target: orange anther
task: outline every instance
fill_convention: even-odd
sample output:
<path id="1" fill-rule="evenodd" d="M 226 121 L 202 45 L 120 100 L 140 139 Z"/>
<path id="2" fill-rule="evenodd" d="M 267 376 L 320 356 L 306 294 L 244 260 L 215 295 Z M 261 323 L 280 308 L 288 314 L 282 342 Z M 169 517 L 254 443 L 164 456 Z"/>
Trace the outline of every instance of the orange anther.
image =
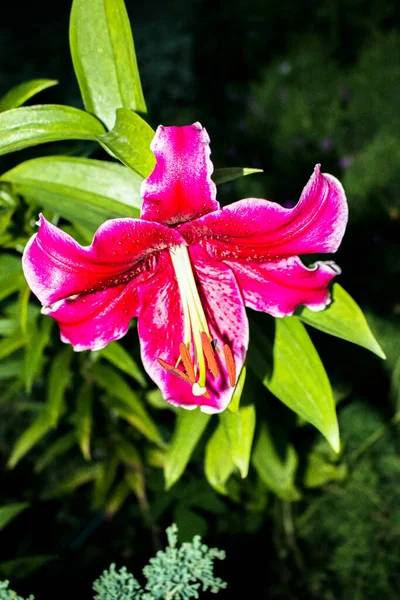
<path id="1" fill-rule="evenodd" d="M 192 382 L 187 374 L 172 365 L 170 365 L 165 361 L 163 359 L 157 358 L 157 360 L 162 367 L 176 375 L 185 381 L 191 384 L 192 384 Z"/>
<path id="2" fill-rule="evenodd" d="M 224 344 L 223 348 L 225 360 L 228 372 L 230 386 L 235 387 L 236 383 L 236 368 L 234 358 L 231 350 L 227 344 Z"/>
<path id="3" fill-rule="evenodd" d="M 182 361 L 190 382 L 193 384 L 196 380 L 195 375 L 194 366 L 193 366 L 189 351 L 186 345 L 182 342 L 180 345 L 180 354 Z"/>
<path id="4" fill-rule="evenodd" d="M 215 352 L 207 334 L 203 331 L 201 334 L 202 347 L 206 358 L 208 367 L 213 376 L 216 377 L 218 376 L 218 367 L 215 356 Z"/>

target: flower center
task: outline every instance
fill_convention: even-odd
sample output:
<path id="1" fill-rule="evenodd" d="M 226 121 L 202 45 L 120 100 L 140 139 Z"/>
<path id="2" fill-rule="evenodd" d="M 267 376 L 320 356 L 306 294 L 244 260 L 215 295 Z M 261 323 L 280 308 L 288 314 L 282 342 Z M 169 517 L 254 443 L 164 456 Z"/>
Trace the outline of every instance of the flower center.
<path id="1" fill-rule="evenodd" d="M 177 280 L 182 304 L 184 323 L 184 338 L 180 345 L 180 354 L 174 367 L 158 357 L 158 362 L 166 369 L 172 372 L 192 385 L 192 393 L 196 396 L 210 397 L 206 387 L 207 370 L 211 373 L 213 377 L 217 377 L 219 372 L 215 353 L 220 351 L 216 346 L 216 342 L 212 340 L 204 311 L 198 291 L 191 264 L 187 246 L 175 246 L 169 250 Z M 236 384 L 236 375 L 234 358 L 228 345 L 224 343 L 223 352 L 228 373 L 229 383 L 233 388 Z M 193 362 L 190 351 L 193 345 Z M 178 368 L 181 362 L 184 370 Z"/>

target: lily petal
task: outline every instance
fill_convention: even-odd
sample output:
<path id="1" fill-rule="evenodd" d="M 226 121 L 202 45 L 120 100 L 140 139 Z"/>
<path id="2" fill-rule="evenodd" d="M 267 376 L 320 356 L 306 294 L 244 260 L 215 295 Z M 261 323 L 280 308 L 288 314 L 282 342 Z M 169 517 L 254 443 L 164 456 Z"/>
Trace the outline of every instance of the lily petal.
<path id="1" fill-rule="evenodd" d="M 144 200 L 142 208 L 141 218 L 170 225 L 184 222 L 218 209 L 220 204 L 216 201 L 216 187 L 211 178 L 213 167 L 210 157 L 209 137 L 206 131 L 198 122 L 190 126 L 178 127 L 167 127 L 159 126 L 151 145 L 156 158 L 156 166 L 152 173 L 142 184 L 141 195 Z"/>
<path id="2" fill-rule="evenodd" d="M 323 310 L 331 301 L 328 285 L 332 279 L 341 272 L 339 267 L 333 262 L 317 262 L 308 269 L 297 256 L 278 261 L 260 264 L 238 261 L 226 261 L 236 276 L 247 306 L 253 309 L 267 313 L 275 317 L 282 317 L 292 315 L 295 309 L 300 305 L 305 305 L 312 310 L 317 311 Z"/>
<path id="3" fill-rule="evenodd" d="M 231 269 L 224 264 L 210 265 L 200 249 L 190 253 L 194 270 L 198 278 L 198 288 L 207 319 L 211 335 L 216 342 L 216 357 L 219 374 L 215 379 L 209 373 L 206 386 L 210 397 L 192 395 L 192 385 L 158 364 L 157 357 L 171 365 L 175 365 L 180 353 L 179 345 L 184 339 L 183 317 L 180 296 L 171 261 L 164 260 L 164 264 L 151 279 L 146 280 L 139 288 L 139 294 L 141 305 L 138 322 L 138 328 L 141 345 L 142 360 L 147 372 L 161 390 L 165 400 L 175 405 L 190 409 L 200 406 L 203 412 L 214 413 L 223 411 L 231 400 L 234 388 L 230 385 L 223 352 L 224 343 L 230 346 L 238 375 L 243 365 L 248 345 L 248 323 L 241 293 Z"/>
<path id="4" fill-rule="evenodd" d="M 345 194 L 340 182 L 333 176 L 320 173 L 320 168 L 318 164 L 304 190 L 297 205 L 292 209 L 286 209 L 275 203 L 259 199 L 248 199 L 236 202 L 220 210 L 206 215 L 190 223 L 181 225 L 178 229 L 189 243 L 200 242 L 209 254 L 220 259 L 248 259 L 261 262 L 270 258 L 276 259 L 293 255 L 321 252 L 335 252 L 341 242 L 347 222 L 348 210 Z"/>
<path id="5" fill-rule="evenodd" d="M 127 283 L 138 273 L 151 267 L 152 254 L 170 246 L 185 243 L 176 230 L 169 229 L 160 224 L 129 218 L 108 220 L 98 229 L 90 246 L 80 246 L 72 237 L 50 223 L 41 214 L 39 232 L 30 239 L 24 251 L 22 263 L 25 276 L 31 289 L 45 307 L 58 301 L 78 294 L 87 293 Z"/>
<path id="6" fill-rule="evenodd" d="M 74 299 L 61 300 L 50 307 L 42 309 L 43 313 L 51 316 L 57 321 L 60 328 L 62 342 L 71 343 L 75 351 L 91 350 L 95 351 L 103 348 L 110 342 L 121 338 L 127 333 L 131 319 L 137 315 L 139 305 L 137 290 L 137 281 L 133 280 L 127 284 L 123 284 L 104 290 L 84 295 Z"/>

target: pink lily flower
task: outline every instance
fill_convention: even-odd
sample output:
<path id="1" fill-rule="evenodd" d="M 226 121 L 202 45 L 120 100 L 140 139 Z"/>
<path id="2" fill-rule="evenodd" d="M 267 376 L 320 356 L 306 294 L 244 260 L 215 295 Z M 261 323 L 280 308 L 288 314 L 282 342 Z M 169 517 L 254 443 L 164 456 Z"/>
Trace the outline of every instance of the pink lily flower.
<path id="1" fill-rule="evenodd" d="M 213 167 L 210 157 L 209 138 L 205 129 L 196 123 L 185 127 L 159 127 L 151 146 L 157 161 L 154 171 L 142 184 L 143 205 L 140 219 L 126 218 L 108 220 L 98 229 L 90 246 L 82 247 L 75 240 L 40 216 L 40 230 L 28 243 L 23 254 L 23 269 L 29 285 L 43 305 L 42 312 L 53 317 L 59 324 L 62 340 L 72 344 L 75 350 L 98 350 L 126 334 L 131 319 L 137 315 L 142 359 L 147 372 L 161 390 L 166 401 L 188 409 L 200 406 L 204 413 L 222 412 L 230 402 L 238 376 L 244 363 L 249 339 L 245 306 L 278 317 L 292 315 L 296 307 L 303 304 L 316 311 L 324 309 L 330 301 L 328 284 L 341 270 L 332 262 L 317 262 L 310 268 L 305 267 L 297 255 L 321 252 L 336 252 L 347 224 L 347 204 L 342 185 L 332 176 L 321 173 L 317 165 L 296 206 L 290 210 L 264 199 L 244 199 L 221 209 L 216 199 L 216 187 L 211 178 Z"/>

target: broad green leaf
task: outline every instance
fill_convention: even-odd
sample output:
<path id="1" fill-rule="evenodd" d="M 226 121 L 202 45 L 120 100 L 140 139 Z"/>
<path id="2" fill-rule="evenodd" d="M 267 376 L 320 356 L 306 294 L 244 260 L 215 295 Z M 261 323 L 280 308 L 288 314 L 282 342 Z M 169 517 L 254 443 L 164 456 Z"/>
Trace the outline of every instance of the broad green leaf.
<path id="1" fill-rule="evenodd" d="M 93 385 L 88 382 L 82 385 L 77 392 L 76 401 L 75 424 L 77 440 L 84 458 L 89 461 L 91 456 L 90 448 L 91 434 L 93 418 L 92 417 L 93 391 Z"/>
<path id="2" fill-rule="evenodd" d="M 95 114 L 111 129 L 114 125 L 116 110 L 122 107 L 146 113 L 146 107 L 140 81 L 130 23 L 123 0 L 73 0 L 70 22 L 70 46 L 75 71 L 86 110 Z"/>
<path id="3" fill-rule="evenodd" d="M 252 463 L 262 481 L 281 499 L 285 501 L 295 501 L 300 499 L 300 494 L 296 487 L 294 482 L 298 463 L 298 458 L 295 450 L 293 446 L 285 440 L 279 439 L 279 447 L 273 438 L 266 423 L 263 423 L 260 430 L 255 446 L 252 457 Z M 274 429 L 275 435 L 279 435 L 278 430 Z"/>
<path id="4" fill-rule="evenodd" d="M 210 414 L 204 414 L 198 409 L 191 411 L 179 408 L 173 437 L 165 458 L 165 462 L 164 473 L 167 490 L 171 488 L 179 479 L 183 473 L 198 442 L 208 423 L 210 418 Z"/>
<path id="5" fill-rule="evenodd" d="M 99 356 L 103 357 L 119 369 L 129 375 L 139 383 L 143 387 L 147 387 L 146 379 L 142 371 L 133 359 L 119 342 L 112 342 L 103 349 L 98 352 Z"/>
<path id="6" fill-rule="evenodd" d="M 8 91 L 0 100 L 0 112 L 18 107 L 24 104 L 25 102 L 38 93 L 48 88 L 58 84 L 58 80 L 40 79 L 35 79 L 17 85 Z"/>
<path id="7" fill-rule="evenodd" d="M 56 441 L 49 445 L 44 452 L 40 458 L 35 464 L 35 472 L 38 473 L 42 471 L 49 465 L 58 457 L 66 453 L 76 445 L 76 439 L 75 432 L 70 432 L 66 434 L 57 438 Z"/>
<path id="8" fill-rule="evenodd" d="M 7 465 L 10 469 L 14 468 L 17 464 L 31 449 L 35 445 L 42 439 L 51 428 L 47 416 L 46 411 L 43 411 L 34 421 L 22 434 L 17 440 L 13 448 L 12 453 L 8 461 Z"/>
<path id="9" fill-rule="evenodd" d="M 28 393 L 30 393 L 36 377 L 40 369 L 44 351 L 50 339 L 51 332 L 54 322 L 53 318 L 44 317 L 39 322 L 39 328 L 36 324 L 32 324 L 31 338 L 26 349 L 25 358 L 24 376 L 25 378 L 25 388 Z"/>
<path id="10" fill-rule="evenodd" d="M 230 168 L 224 168 L 216 169 L 212 175 L 212 178 L 216 185 L 220 185 L 224 183 L 229 182 L 244 176 L 263 172 L 263 169 L 248 168 L 232 167 Z"/>
<path id="11" fill-rule="evenodd" d="M 229 411 L 236 413 L 239 411 L 239 407 L 242 394 L 246 378 L 246 365 L 244 365 L 241 371 L 237 382 L 235 388 L 231 401 L 228 406 Z"/>
<path id="12" fill-rule="evenodd" d="M 21 348 L 27 344 L 30 340 L 30 336 L 19 331 L 18 331 L 9 337 L 5 338 L 0 341 L 0 360 L 2 360 Z"/>
<path id="13" fill-rule="evenodd" d="M 37 145 L 43 143 L 70 139 L 93 140 L 104 132 L 104 128 L 98 119 L 81 110 L 67 106 L 49 104 L 24 107 L 8 110 L 0 114 L 0 155 Z"/>
<path id="14" fill-rule="evenodd" d="M 47 378 L 46 399 L 46 409 L 48 416 L 49 422 L 52 427 L 56 426 L 64 409 L 64 399 L 65 391 L 72 377 L 71 368 L 71 362 L 73 354 L 72 348 L 68 346 L 62 351 L 57 354 L 52 360 Z"/>
<path id="15" fill-rule="evenodd" d="M 347 478 L 348 470 L 346 463 L 337 465 L 330 462 L 318 453 L 313 452 L 309 455 L 304 478 L 304 486 L 308 488 L 314 488 L 322 486 L 331 481 L 342 481 Z"/>
<path id="16" fill-rule="evenodd" d="M 138 217 L 142 201 L 140 197 L 140 187 L 142 179 L 135 173 L 119 164 L 98 160 L 60 156 L 38 158 L 24 162 L 1 176 L 0 180 L 6 181 L 12 184 L 15 191 L 23 196 L 31 203 L 53 210 L 65 218 L 89 225 L 92 229 L 99 226 L 107 219 L 122 217 Z"/>
<path id="17" fill-rule="evenodd" d="M 0 531 L 10 522 L 29 506 L 29 503 L 14 503 L 9 505 L 0 506 Z"/>
<path id="18" fill-rule="evenodd" d="M 247 477 L 249 465 L 252 444 L 254 435 L 256 420 L 256 414 L 254 405 L 242 406 L 236 414 L 229 411 L 225 411 L 220 415 L 220 419 L 225 431 L 229 444 L 230 453 L 234 466 L 238 468 L 242 478 Z"/>
<path id="19" fill-rule="evenodd" d="M 339 284 L 335 283 L 332 291 L 333 301 L 324 311 L 314 312 L 305 307 L 298 316 L 303 322 L 327 333 L 359 345 L 371 351 L 376 354 L 381 358 L 386 359 L 385 354 L 369 328 L 367 321 L 359 306 L 353 299 Z"/>
<path id="20" fill-rule="evenodd" d="M 340 446 L 339 431 L 333 394 L 326 372 L 317 352 L 302 323 L 296 317 L 286 317 L 275 320 L 276 326 L 275 338 L 272 352 L 273 364 L 269 361 L 268 356 L 270 352 L 270 343 L 257 326 L 253 328 L 252 339 L 253 343 L 250 347 L 249 363 L 267 388 L 285 404 L 306 421 L 314 425 L 326 438 L 335 451 L 339 452 Z"/>
<path id="21" fill-rule="evenodd" d="M 153 153 L 150 149 L 150 145 L 154 135 L 153 129 L 137 114 L 129 110 L 121 108 L 117 112 L 116 122 L 114 128 L 108 133 L 97 136 L 98 141 L 109 151 L 125 165 L 144 178 L 150 175 L 154 168 L 155 164 L 155 158 Z"/>
<path id="22" fill-rule="evenodd" d="M 145 435 L 150 440 L 160 445 L 164 445 L 163 441 L 156 425 L 147 412 L 142 402 L 137 393 L 133 390 L 119 373 L 107 365 L 96 362 L 91 369 L 91 375 L 94 379 L 107 393 L 109 397 L 108 405 L 115 409 L 117 413 Z"/>
<path id="23" fill-rule="evenodd" d="M 92 463 L 73 470 L 62 482 L 57 484 L 53 487 L 41 494 L 41 500 L 47 500 L 63 496 L 73 492 L 79 487 L 91 481 L 95 480 L 99 473 L 101 468 L 101 463 Z"/>
<path id="24" fill-rule="evenodd" d="M 205 455 L 205 471 L 206 477 L 211 486 L 221 494 L 227 495 L 228 491 L 225 485 L 230 476 L 235 469 L 231 454 L 230 445 L 224 426 L 220 423 L 217 427 L 207 443 Z"/>

